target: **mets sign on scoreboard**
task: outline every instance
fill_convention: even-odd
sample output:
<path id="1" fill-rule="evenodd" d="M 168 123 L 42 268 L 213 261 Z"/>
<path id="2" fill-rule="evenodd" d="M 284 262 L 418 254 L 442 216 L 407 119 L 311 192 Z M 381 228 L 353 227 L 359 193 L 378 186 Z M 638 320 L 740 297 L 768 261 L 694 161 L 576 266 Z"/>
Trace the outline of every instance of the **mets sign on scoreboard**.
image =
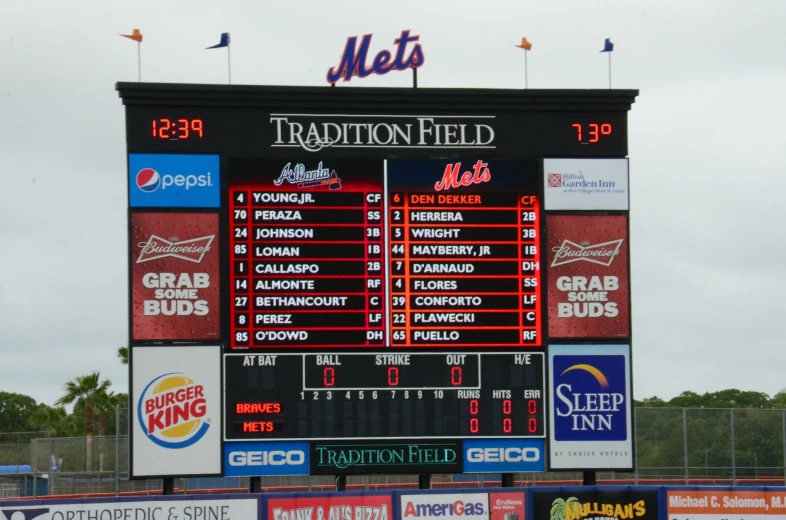
<path id="1" fill-rule="evenodd" d="M 556 470 L 604 469 L 629 470 L 633 468 L 632 417 L 630 359 L 630 345 L 550 345 L 548 359 L 550 378 L 549 399 L 550 403 L 549 432 L 550 468 Z"/>

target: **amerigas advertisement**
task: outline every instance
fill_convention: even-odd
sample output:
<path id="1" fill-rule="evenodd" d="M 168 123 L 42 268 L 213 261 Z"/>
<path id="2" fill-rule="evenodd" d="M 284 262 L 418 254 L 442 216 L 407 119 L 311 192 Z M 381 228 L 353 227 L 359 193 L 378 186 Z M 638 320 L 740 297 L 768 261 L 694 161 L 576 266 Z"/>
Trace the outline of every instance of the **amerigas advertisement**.
<path id="1" fill-rule="evenodd" d="M 630 333 L 628 246 L 627 216 L 548 215 L 547 219 L 548 305 L 549 338 L 628 338 Z"/>
<path id="2" fill-rule="evenodd" d="M 409 494 L 401 493 L 400 498 L 401 520 L 426 520 L 439 518 L 439 520 L 503 520 L 505 514 L 516 513 L 520 520 L 525 519 L 525 492 L 508 492 L 450 493 L 446 494 L 425 492 L 421 494 Z"/>
<path id="3" fill-rule="evenodd" d="M 132 346 L 130 358 L 132 376 L 131 387 L 132 418 L 131 477 L 220 475 L 222 462 L 220 426 L 221 422 L 221 346 Z"/>
<path id="4" fill-rule="evenodd" d="M 627 158 L 609 159 L 600 159 L 582 158 L 580 159 L 544 159 L 544 206 L 546 210 L 613 210 L 627 211 L 629 207 L 629 197 L 628 180 L 629 166 Z"/>
<path id="5" fill-rule="evenodd" d="M 548 351 L 550 380 L 549 384 L 550 422 L 549 434 L 550 468 L 554 470 L 606 470 L 632 471 L 634 458 L 633 450 L 630 353 L 630 344 L 616 345 L 581 344 L 575 345 L 549 344 Z"/>
<path id="6" fill-rule="evenodd" d="M 141 341 L 164 340 L 218 340 L 220 331 L 219 288 L 218 215 L 203 213 L 133 213 L 131 219 L 131 291 L 132 339 Z"/>
<path id="7" fill-rule="evenodd" d="M 0 508 L 0 520 L 242 520 L 258 518 L 259 501 L 255 498 L 229 498 L 215 499 L 199 497 L 190 497 L 185 499 L 122 501 L 115 499 L 86 503 L 82 500 L 74 500 L 70 503 L 53 503 L 49 501 L 30 506 L 19 506 L 7 505 Z"/>
<path id="8" fill-rule="evenodd" d="M 433 494 L 400 494 L 400 508 L 402 520 L 428 520 L 439 517 L 440 520 L 489 520 L 489 498 L 488 493 Z"/>

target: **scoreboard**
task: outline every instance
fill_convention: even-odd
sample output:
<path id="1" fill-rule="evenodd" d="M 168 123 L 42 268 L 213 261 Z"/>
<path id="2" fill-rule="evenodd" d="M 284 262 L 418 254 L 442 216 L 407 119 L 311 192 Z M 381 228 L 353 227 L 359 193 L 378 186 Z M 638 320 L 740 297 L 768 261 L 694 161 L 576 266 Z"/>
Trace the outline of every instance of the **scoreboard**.
<path id="1" fill-rule="evenodd" d="M 126 110 L 129 194 L 131 347 L 217 345 L 222 351 L 219 371 L 221 411 L 202 429 L 220 432 L 221 470 L 198 473 L 234 475 L 298 474 L 293 461 L 290 473 L 272 473 L 268 463 L 240 470 L 234 461 L 274 449 L 310 454 L 310 474 L 359 472 L 315 459 L 326 454 L 404 446 L 435 447 L 458 454 L 445 464 L 378 466 L 368 472 L 484 471 L 467 457 L 467 447 L 532 446 L 540 452 L 538 465 L 510 466 L 511 471 L 544 471 L 552 425 L 549 344 L 577 342 L 630 342 L 627 271 L 617 272 L 627 253 L 627 161 L 622 185 L 617 174 L 593 172 L 605 160 L 627 160 L 627 115 L 637 91 L 527 91 L 226 86 L 118 83 Z M 199 425 L 178 406 L 178 395 L 200 395 L 196 390 L 165 398 L 150 394 L 136 417 L 151 439 L 154 427 L 192 443 Z M 606 218 L 622 217 L 624 238 L 609 235 Z M 559 374 L 583 370 L 602 382 L 603 372 L 578 362 Z M 551 168 L 549 161 L 585 160 L 577 170 Z M 197 385 L 197 377 L 185 371 L 176 385 Z M 167 392 L 167 385 L 149 383 L 145 392 Z M 146 424 L 156 406 L 165 414 Z M 584 226 L 590 216 L 603 224 Z"/>
<path id="2" fill-rule="evenodd" d="M 245 354 L 230 354 L 225 359 L 227 395 L 238 396 L 226 410 L 228 440 L 262 439 L 315 440 L 320 439 L 395 438 L 532 437 L 542 438 L 546 432 L 543 403 L 544 367 L 543 354 L 469 353 L 414 353 L 403 354 L 344 353 L 340 354 L 287 354 L 259 355 L 248 360 Z"/>

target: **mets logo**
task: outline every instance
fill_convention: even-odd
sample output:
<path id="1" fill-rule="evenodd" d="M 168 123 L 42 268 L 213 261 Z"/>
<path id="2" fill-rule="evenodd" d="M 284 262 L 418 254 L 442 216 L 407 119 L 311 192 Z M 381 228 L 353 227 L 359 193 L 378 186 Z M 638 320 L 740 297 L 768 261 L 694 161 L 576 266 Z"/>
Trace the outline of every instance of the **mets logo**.
<path id="1" fill-rule="evenodd" d="M 166 373 L 152 380 L 144 389 L 137 405 L 138 422 L 148 439 L 159 446 L 170 449 L 180 449 L 193 445 L 203 437 L 210 427 L 210 419 L 206 417 L 207 409 L 204 387 L 182 373 Z"/>

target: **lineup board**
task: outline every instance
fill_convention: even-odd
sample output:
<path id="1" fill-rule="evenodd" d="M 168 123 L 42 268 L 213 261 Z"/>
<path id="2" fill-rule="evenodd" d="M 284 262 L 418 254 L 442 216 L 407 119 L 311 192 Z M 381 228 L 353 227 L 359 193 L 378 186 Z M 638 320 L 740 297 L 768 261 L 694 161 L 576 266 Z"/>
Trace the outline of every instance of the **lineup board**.
<path id="1" fill-rule="evenodd" d="M 340 347 L 388 346 L 392 348 L 427 348 L 541 346 L 541 337 L 538 173 L 534 163 L 416 161 L 305 161 L 301 162 L 245 161 L 238 166 L 237 183 L 232 163 L 230 170 L 231 323 L 231 348 Z"/>

